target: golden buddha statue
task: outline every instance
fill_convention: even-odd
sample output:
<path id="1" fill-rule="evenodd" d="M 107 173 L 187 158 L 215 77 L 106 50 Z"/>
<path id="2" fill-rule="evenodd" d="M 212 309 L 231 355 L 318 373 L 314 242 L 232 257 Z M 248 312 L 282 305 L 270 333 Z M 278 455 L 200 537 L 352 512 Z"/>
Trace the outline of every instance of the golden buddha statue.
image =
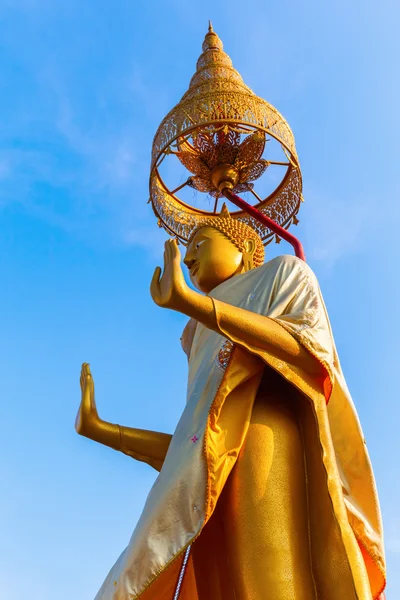
<path id="1" fill-rule="evenodd" d="M 128 546 L 109 573 L 95 600 L 318 600 L 376 600 L 386 585 L 381 521 L 373 475 L 359 421 L 344 380 L 322 297 L 314 274 L 301 259 L 286 255 L 264 263 L 264 243 L 249 221 L 232 217 L 224 204 L 220 214 L 188 216 L 178 235 L 187 242 L 184 261 L 195 289 L 188 286 L 183 276 L 179 243 L 174 237 L 165 243 L 164 268 L 157 267 L 151 283 L 151 296 L 157 305 L 184 313 L 190 318 L 181 340 L 189 361 L 187 405 L 173 435 L 109 424 L 97 415 L 93 380 L 88 364 L 83 365 L 81 375 L 82 398 L 76 424 L 77 432 L 149 464 L 160 471 Z M 177 220 L 169 219 L 167 228 L 170 232 Z M 204 52 L 215 52 L 215 40 Z"/>

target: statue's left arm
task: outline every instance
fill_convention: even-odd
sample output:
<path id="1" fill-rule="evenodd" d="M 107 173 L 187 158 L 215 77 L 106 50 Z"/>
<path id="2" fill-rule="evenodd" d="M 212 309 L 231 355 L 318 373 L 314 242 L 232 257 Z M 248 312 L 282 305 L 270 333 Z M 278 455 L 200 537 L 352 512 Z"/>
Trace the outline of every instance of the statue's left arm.
<path id="1" fill-rule="evenodd" d="M 180 253 L 175 239 L 166 241 L 164 258 L 165 262 L 163 276 L 158 266 L 152 279 L 151 290 L 152 298 L 160 306 L 170 308 L 180 312 L 198 321 L 207 327 L 223 335 L 225 331 L 229 331 L 233 338 L 240 339 L 248 346 L 272 351 L 276 357 L 285 362 L 298 363 L 311 375 L 320 376 L 322 369 L 321 365 L 287 330 L 272 319 L 222 302 L 201 294 L 188 287 L 184 279 L 180 262 Z"/>
<path id="2" fill-rule="evenodd" d="M 165 433 L 123 426 L 103 420 L 98 416 L 94 390 L 94 383 L 89 364 L 83 363 L 80 380 L 82 396 L 76 420 L 75 426 L 77 433 L 109 447 L 122 452 L 137 460 L 145 462 L 157 470 L 160 471 L 169 447 L 172 436 Z"/>

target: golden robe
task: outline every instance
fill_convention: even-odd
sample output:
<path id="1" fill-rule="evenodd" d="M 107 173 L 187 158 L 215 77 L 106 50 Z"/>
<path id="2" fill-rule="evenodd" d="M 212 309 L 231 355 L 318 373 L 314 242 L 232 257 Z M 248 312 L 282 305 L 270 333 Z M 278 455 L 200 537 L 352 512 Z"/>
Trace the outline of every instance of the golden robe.
<path id="1" fill-rule="evenodd" d="M 148 496 L 144 509 L 128 545 L 108 575 L 95 600 L 173 600 L 185 550 L 193 545 L 180 592 L 180 600 L 206 600 L 194 578 L 196 562 L 205 562 L 214 593 L 207 600 L 228 600 L 233 598 L 222 564 L 223 545 L 219 535 L 215 509 L 245 441 L 263 374 L 268 369 L 277 372 L 291 395 L 289 399 L 300 407 L 307 475 L 309 546 L 316 597 L 325 600 L 367 600 L 378 598 L 385 585 L 385 568 L 381 519 L 373 475 L 362 431 L 340 367 L 327 314 L 315 276 L 304 262 L 292 256 L 283 256 L 272 260 L 261 267 L 227 280 L 211 292 L 218 321 L 227 303 L 273 319 L 283 327 L 318 360 L 325 375 L 319 380 L 311 377 L 298 361 L 284 362 L 279 355 L 264 348 L 251 347 L 225 330 L 221 336 L 198 323 L 190 352 L 187 403 L 172 439 L 163 467 Z M 365 575 L 367 571 L 371 591 L 365 592 Z M 361 550 L 355 553 L 355 537 Z M 267 589 L 261 600 L 269 598 Z"/>

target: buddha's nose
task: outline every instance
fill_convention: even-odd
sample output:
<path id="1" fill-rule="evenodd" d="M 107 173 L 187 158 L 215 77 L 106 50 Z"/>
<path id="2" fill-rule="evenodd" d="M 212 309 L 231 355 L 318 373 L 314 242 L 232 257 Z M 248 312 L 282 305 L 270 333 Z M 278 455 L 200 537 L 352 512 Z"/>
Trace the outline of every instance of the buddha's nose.
<path id="1" fill-rule="evenodd" d="M 184 259 L 183 261 L 184 263 L 188 268 L 190 270 L 193 265 L 195 261 L 195 259 L 187 255 Z"/>

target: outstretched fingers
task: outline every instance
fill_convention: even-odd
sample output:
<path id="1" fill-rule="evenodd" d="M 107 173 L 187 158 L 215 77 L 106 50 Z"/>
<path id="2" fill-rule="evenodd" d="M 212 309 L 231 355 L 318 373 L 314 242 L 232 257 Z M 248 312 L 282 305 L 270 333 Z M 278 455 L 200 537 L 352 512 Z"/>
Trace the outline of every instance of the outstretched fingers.
<path id="1" fill-rule="evenodd" d="M 170 244 L 172 259 L 178 260 L 180 263 L 181 259 L 181 255 L 180 250 L 178 246 L 178 242 L 177 238 L 173 238 L 170 242 Z"/>
<path id="2" fill-rule="evenodd" d="M 83 363 L 81 368 L 80 379 L 80 386 L 82 390 L 83 390 L 87 376 L 87 368 L 88 364 L 87 363 Z"/>
<path id="3" fill-rule="evenodd" d="M 84 363 L 84 371 L 86 376 L 89 377 L 91 376 L 91 372 L 89 363 Z"/>
<path id="4" fill-rule="evenodd" d="M 82 365 L 80 377 L 80 386 L 83 393 L 87 383 L 90 382 L 93 387 L 93 381 L 90 369 L 90 365 L 87 363 L 83 363 Z"/>
<path id="5" fill-rule="evenodd" d="M 165 266 L 173 260 L 173 250 L 172 243 L 171 245 L 172 240 L 167 240 L 165 244 L 165 246 L 167 261 L 165 265 Z"/>
<path id="6" fill-rule="evenodd" d="M 168 265 L 177 260 L 180 262 L 181 258 L 180 251 L 178 247 L 178 242 L 176 238 L 174 238 L 166 241 L 164 245 L 164 271 Z"/>
<path id="7" fill-rule="evenodd" d="M 161 267 L 157 266 L 155 270 L 151 281 L 150 290 L 152 298 L 156 301 L 156 300 L 159 296 L 160 290 L 160 285 Z"/>

